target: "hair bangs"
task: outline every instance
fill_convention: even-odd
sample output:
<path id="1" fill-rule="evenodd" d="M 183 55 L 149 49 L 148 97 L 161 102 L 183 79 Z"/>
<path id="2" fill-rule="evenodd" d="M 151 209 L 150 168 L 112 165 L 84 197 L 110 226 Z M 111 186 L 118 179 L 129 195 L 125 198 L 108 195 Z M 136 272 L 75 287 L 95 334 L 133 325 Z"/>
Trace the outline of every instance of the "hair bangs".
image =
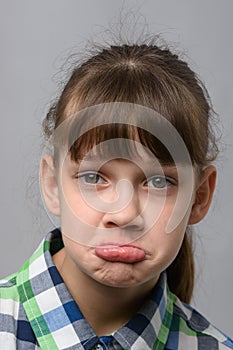
<path id="1" fill-rule="evenodd" d="M 71 159 L 76 162 L 78 162 L 84 158 L 90 158 L 94 156 L 98 156 L 102 159 L 115 159 L 119 158 L 133 160 L 136 158 L 142 158 L 146 152 L 148 156 L 157 158 L 161 163 L 166 165 L 175 164 L 170 153 L 162 143 L 153 135 L 149 132 L 133 125 L 123 124 L 106 124 L 91 129 L 83 134 L 71 145 L 70 150 Z"/>

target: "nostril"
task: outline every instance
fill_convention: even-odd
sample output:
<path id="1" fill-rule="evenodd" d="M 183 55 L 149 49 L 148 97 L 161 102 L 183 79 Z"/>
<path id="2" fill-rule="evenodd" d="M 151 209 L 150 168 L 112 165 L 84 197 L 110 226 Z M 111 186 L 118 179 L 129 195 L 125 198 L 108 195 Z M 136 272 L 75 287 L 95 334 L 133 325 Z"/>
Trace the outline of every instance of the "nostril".
<path id="1" fill-rule="evenodd" d="M 124 231 L 129 231 L 134 232 L 132 231 L 137 232 L 143 230 L 144 226 L 142 222 L 140 223 L 135 224 L 133 223 L 121 224 L 117 222 L 111 221 L 109 221 L 105 223 L 105 227 L 108 228 L 119 228 Z"/>
<path id="2" fill-rule="evenodd" d="M 116 212 L 109 212 L 109 211 L 104 213 L 102 221 L 103 225 L 108 228 L 119 228 L 123 230 L 132 231 L 140 231 L 144 229 L 144 217 L 141 212 L 141 209 L 138 202 L 136 200 L 136 195 L 134 199 L 134 200 L 131 201 L 130 205 L 129 205 L 121 210 Z"/>
<path id="3" fill-rule="evenodd" d="M 105 223 L 105 227 L 108 228 L 115 228 L 120 226 L 115 223 L 111 221 L 109 221 Z"/>

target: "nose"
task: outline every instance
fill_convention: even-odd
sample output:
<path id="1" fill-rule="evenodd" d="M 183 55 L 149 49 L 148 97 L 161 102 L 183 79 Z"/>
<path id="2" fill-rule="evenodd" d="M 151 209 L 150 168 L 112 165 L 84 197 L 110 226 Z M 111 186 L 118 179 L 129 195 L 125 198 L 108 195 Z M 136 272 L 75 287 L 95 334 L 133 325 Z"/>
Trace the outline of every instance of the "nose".
<path id="1" fill-rule="evenodd" d="M 109 202 L 109 209 L 104 213 L 103 220 L 103 224 L 105 228 L 117 228 L 117 227 L 129 230 L 135 231 L 139 231 L 144 229 L 144 219 L 142 213 L 141 202 L 137 191 L 133 191 L 129 199 L 126 204 L 121 206 L 117 206 L 117 210 L 111 210 L 113 206 Z M 119 197 L 126 197 L 126 190 L 122 188 L 124 194 L 118 192 Z"/>

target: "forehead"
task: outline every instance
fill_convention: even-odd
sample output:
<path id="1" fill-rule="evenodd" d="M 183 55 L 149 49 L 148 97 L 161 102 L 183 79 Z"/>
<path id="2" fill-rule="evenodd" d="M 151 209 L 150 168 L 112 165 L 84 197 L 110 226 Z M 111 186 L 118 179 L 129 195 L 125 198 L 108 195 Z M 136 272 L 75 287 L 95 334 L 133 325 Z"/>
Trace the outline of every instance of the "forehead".
<path id="1" fill-rule="evenodd" d="M 81 111 L 73 117 L 66 120 L 55 130 L 54 144 L 58 151 L 64 146 L 64 151 L 71 154 L 73 160 L 77 161 L 90 153 L 96 152 L 103 158 L 107 157 L 120 158 L 139 156 L 146 160 L 150 161 L 152 155 L 158 158 L 161 162 L 169 164 L 179 162 L 191 162 L 188 151 L 183 140 L 173 125 L 166 119 L 153 110 L 145 107 L 126 103 L 111 103 L 107 104 L 94 106 Z"/>

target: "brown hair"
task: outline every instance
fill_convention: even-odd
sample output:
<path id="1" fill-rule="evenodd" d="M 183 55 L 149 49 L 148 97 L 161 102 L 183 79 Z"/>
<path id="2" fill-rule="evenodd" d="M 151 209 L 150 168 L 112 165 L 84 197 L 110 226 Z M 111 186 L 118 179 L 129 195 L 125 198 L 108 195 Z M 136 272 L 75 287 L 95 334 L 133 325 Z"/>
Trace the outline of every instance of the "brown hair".
<path id="1" fill-rule="evenodd" d="M 52 134 L 55 128 L 65 119 L 83 108 L 108 102 L 127 102 L 141 105 L 151 108 L 165 117 L 173 124 L 183 139 L 189 152 L 193 164 L 200 169 L 216 158 L 218 150 L 211 128 L 210 120 L 213 113 L 209 97 L 205 88 L 196 75 L 185 62 L 167 48 L 161 48 L 153 43 L 137 45 L 139 44 L 111 46 L 99 50 L 83 63 L 75 67 L 58 101 L 52 106 L 43 123 L 44 133 L 48 137 Z M 194 284 L 194 264 L 192 244 L 190 233 L 186 232 L 181 248 L 176 258 L 167 270 L 168 284 L 171 290 L 184 302 L 190 302 Z M 109 128 L 98 127 L 88 133 L 74 146 L 72 155 L 74 160 L 85 136 L 90 143 L 97 143 L 106 138 L 119 137 L 133 137 L 129 127 L 121 127 L 114 131 Z M 146 145 L 158 155 L 160 152 L 155 150 L 159 143 L 154 137 L 148 137 L 148 132 L 137 130 L 142 143 Z"/>

